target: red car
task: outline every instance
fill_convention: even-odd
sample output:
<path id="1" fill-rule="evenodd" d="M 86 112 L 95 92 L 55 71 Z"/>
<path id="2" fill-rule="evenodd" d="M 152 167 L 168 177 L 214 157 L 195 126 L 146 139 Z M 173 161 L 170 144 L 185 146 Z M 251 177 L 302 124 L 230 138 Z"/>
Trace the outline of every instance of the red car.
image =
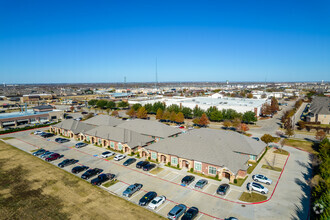
<path id="1" fill-rule="evenodd" d="M 57 153 L 54 153 L 52 154 L 44 160 L 48 161 L 52 161 L 57 159 L 61 157 L 61 155 Z"/>

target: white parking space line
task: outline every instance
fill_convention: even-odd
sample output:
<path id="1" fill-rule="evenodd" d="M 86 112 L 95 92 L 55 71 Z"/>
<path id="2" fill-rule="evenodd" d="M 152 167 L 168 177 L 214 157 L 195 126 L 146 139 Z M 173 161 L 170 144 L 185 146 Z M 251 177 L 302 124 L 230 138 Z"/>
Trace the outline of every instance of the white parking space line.
<path id="1" fill-rule="evenodd" d="M 212 183 L 211 183 L 207 184 L 207 186 L 201 191 L 205 192 L 206 190 Z"/>
<path id="2" fill-rule="evenodd" d="M 230 188 L 229 190 L 223 198 L 226 198 L 227 194 L 228 196 L 229 194 L 231 191 L 231 190 Z"/>
<path id="3" fill-rule="evenodd" d="M 125 185 L 121 187 L 115 191 L 114 190 L 114 194 L 115 192 L 116 194 L 124 188 L 128 186 Z"/>
<path id="4" fill-rule="evenodd" d="M 160 208 L 156 211 L 157 213 L 171 202 L 169 201 L 166 202 L 166 203 L 161 206 L 161 208 Z"/>
<path id="5" fill-rule="evenodd" d="M 199 220 L 203 215 L 202 213 L 196 220 Z"/>
<path id="6" fill-rule="evenodd" d="M 180 174 L 169 180 L 170 181 L 171 181 L 175 179 L 180 176 L 182 175 Z"/>
<path id="7" fill-rule="evenodd" d="M 140 191 L 136 193 L 134 194 L 136 195 L 134 195 L 127 200 L 130 200 L 137 196 L 138 195 L 139 195 L 144 191 Z"/>

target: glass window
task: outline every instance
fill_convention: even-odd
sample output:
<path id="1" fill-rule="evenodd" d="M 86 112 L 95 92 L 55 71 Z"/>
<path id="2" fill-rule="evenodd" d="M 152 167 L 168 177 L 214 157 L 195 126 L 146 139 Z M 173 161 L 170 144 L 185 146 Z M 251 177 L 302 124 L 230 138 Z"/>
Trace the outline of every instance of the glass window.
<path id="1" fill-rule="evenodd" d="M 122 150 L 122 144 L 120 143 L 118 143 L 118 149 L 121 150 Z"/>
<path id="2" fill-rule="evenodd" d="M 110 147 L 113 148 L 115 147 L 114 141 L 113 143 L 111 140 L 110 145 Z"/>
<path id="3" fill-rule="evenodd" d="M 256 156 L 254 155 L 250 155 L 250 159 L 253 160 L 255 160 Z"/>
<path id="4" fill-rule="evenodd" d="M 152 152 L 151 155 L 152 159 L 157 159 L 157 153 L 156 152 Z"/>
<path id="5" fill-rule="evenodd" d="M 200 162 L 196 162 L 194 164 L 195 166 L 195 170 L 200 171 L 202 170 L 202 164 Z"/>
<path id="6" fill-rule="evenodd" d="M 174 157 L 171 157 L 171 164 L 176 165 L 178 164 L 178 158 Z"/>
<path id="7" fill-rule="evenodd" d="M 209 174 L 211 174 L 216 175 L 217 169 L 215 167 L 209 166 Z"/>

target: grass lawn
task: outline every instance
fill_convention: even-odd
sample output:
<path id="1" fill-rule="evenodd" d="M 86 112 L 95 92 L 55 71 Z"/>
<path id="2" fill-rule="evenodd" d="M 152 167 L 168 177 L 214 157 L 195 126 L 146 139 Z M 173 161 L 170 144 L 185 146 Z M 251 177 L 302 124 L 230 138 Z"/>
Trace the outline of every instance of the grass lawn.
<path id="1" fill-rule="evenodd" d="M 268 169 L 280 172 L 282 171 L 282 168 L 269 166 L 270 165 L 262 165 L 262 168 L 267 169 Z"/>
<path id="2" fill-rule="evenodd" d="M 278 149 L 273 152 L 274 153 L 285 155 L 289 155 L 289 153 L 287 151 Z"/>
<path id="3" fill-rule="evenodd" d="M 247 175 L 244 179 L 240 178 L 236 179 L 237 181 L 237 183 L 229 183 L 236 186 L 240 186 L 239 187 L 243 185 L 243 184 L 247 178 L 248 177 Z"/>
<path id="4" fill-rule="evenodd" d="M 118 182 L 119 182 L 117 179 L 115 180 L 109 181 L 103 184 L 102 186 L 107 187 L 109 187 L 117 183 Z"/>
<path id="5" fill-rule="evenodd" d="M 175 166 L 171 166 L 166 164 L 165 166 L 179 170 L 180 170 L 182 169 Z"/>
<path id="6" fill-rule="evenodd" d="M 303 140 L 287 139 L 286 142 L 287 145 L 293 146 L 307 151 L 314 154 L 317 152 L 312 148 L 313 143 L 308 141 Z"/>
<path id="7" fill-rule="evenodd" d="M 7 140 L 14 139 L 16 137 L 5 137 L 3 138 L 0 139 Z"/>
<path id="8" fill-rule="evenodd" d="M 216 181 L 220 181 L 222 180 L 217 177 L 207 176 L 201 173 L 194 172 L 188 171 L 190 173 L 203 177 L 209 179 L 218 180 Z"/>
<path id="9" fill-rule="evenodd" d="M 239 200 L 246 202 L 258 202 L 263 201 L 267 199 L 267 196 L 257 193 L 253 192 L 251 193 L 243 192 L 240 197 Z"/>
<path id="10" fill-rule="evenodd" d="M 254 169 L 257 165 L 259 163 L 250 162 L 248 163 L 252 165 L 253 166 L 249 166 L 247 170 L 247 173 L 250 174 L 251 174 Z"/>
<path id="11" fill-rule="evenodd" d="M 55 166 L 25 152 L 15 148 L 0 141 L 0 197 L 1 219 L 42 219 L 46 220 L 57 219 L 121 219 L 124 217 L 128 219 L 165 219 L 156 214 L 121 198 L 112 195 L 99 187 L 94 187 L 88 182 Z"/>
<path id="12" fill-rule="evenodd" d="M 155 174 L 155 175 L 159 173 L 165 169 L 163 168 L 158 167 L 150 171 L 151 174 Z"/>

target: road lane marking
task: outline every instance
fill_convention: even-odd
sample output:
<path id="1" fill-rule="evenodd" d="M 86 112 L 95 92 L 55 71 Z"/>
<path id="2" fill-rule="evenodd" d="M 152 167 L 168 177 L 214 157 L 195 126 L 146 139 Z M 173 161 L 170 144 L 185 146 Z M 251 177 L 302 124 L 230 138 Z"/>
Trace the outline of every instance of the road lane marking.
<path id="1" fill-rule="evenodd" d="M 161 206 L 161 208 L 157 209 L 156 213 L 157 213 L 171 202 L 169 201 L 166 202 L 166 203 Z"/>

